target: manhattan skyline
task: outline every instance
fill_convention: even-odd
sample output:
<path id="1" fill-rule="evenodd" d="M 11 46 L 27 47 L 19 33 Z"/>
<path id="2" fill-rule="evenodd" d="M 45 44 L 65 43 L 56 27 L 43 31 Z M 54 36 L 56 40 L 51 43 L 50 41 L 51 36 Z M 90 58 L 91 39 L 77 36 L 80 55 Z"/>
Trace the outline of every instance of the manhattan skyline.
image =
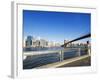
<path id="1" fill-rule="evenodd" d="M 71 40 L 78 37 L 91 32 L 91 28 L 90 30 L 91 24 L 91 14 L 89 13 L 78 13 L 72 12 L 74 13 L 70 12 L 59 12 L 45 11 L 41 11 L 27 10 L 23 10 L 23 27 L 24 39 L 25 37 L 30 35 L 34 37 L 38 37 L 48 40 L 58 42 L 62 42 L 66 39 L 67 40 Z M 88 38 L 84 40 L 81 41 L 86 41 L 91 39 Z"/>

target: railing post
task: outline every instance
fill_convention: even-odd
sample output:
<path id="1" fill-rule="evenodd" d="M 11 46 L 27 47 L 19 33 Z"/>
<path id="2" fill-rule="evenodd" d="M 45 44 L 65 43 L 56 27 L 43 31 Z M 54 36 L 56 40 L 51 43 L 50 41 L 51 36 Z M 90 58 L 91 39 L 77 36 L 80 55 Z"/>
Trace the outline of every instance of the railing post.
<path id="1" fill-rule="evenodd" d="M 62 49 L 59 53 L 60 55 L 60 61 L 63 61 L 64 57 Z"/>
<path id="2" fill-rule="evenodd" d="M 59 52 L 60 56 L 60 61 L 62 61 L 61 58 L 61 51 Z"/>
<path id="3" fill-rule="evenodd" d="M 64 59 L 64 53 L 62 49 L 61 53 L 62 53 L 61 57 L 62 55 L 62 62 Z"/>
<path id="4" fill-rule="evenodd" d="M 23 61 L 24 60 L 28 57 L 24 55 L 23 57 Z"/>
<path id="5" fill-rule="evenodd" d="M 91 51 L 89 47 L 88 48 L 88 55 L 91 56 Z"/>
<path id="6" fill-rule="evenodd" d="M 78 54 L 76 55 L 80 56 L 81 54 L 81 48 L 78 48 Z"/>

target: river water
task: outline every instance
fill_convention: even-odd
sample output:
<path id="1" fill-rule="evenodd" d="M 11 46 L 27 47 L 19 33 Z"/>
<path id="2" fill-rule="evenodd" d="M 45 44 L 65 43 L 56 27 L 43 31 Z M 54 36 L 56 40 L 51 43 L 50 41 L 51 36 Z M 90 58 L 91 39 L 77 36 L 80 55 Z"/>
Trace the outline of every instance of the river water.
<path id="1" fill-rule="evenodd" d="M 30 69 L 41 66 L 47 64 L 56 62 L 60 61 L 60 54 L 56 53 L 52 53 L 54 54 L 45 54 L 39 55 L 29 56 L 24 60 L 23 61 L 23 69 Z M 71 48 L 67 48 L 67 50 L 68 51 L 64 52 L 64 60 L 67 59 L 72 58 L 78 56 L 77 54 L 78 52 L 78 48 L 76 49 Z M 39 51 L 52 50 L 62 50 L 65 48 L 59 47 L 54 47 L 50 48 L 25 48 L 23 49 L 23 53 L 29 51 L 27 52 L 31 51 L 29 52 L 34 51 Z M 83 55 L 87 54 L 86 50 L 82 50 L 82 48 L 80 52 L 81 54 L 79 55 Z"/>

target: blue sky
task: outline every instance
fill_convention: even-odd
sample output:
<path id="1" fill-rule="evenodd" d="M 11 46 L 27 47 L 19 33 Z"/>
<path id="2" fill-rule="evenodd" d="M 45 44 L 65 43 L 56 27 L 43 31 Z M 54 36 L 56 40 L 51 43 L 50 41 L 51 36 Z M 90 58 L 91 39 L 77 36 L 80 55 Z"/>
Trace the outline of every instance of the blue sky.
<path id="1" fill-rule="evenodd" d="M 91 19 L 91 14 L 87 13 L 79 13 L 63 12 L 59 12 L 43 11 L 39 11 L 27 10 L 23 10 L 23 27 L 24 37 L 28 36 L 29 35 L 33 36 L 34 37 L 38 37 L 49 40 L 50 41 L 62 42 L 65 40 L 63 39 L 71 40 L 85 34 L 90 33 Z M 85 41 L 90 39 L 84 39 L 86 40 L 82 40 Z"/>

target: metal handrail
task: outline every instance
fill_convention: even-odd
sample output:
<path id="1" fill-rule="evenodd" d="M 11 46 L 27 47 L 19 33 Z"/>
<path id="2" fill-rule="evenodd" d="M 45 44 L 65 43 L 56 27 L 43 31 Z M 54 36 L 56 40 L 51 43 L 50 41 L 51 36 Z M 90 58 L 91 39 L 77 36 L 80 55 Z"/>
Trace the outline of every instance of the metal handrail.
<path id="1" fill-rule="evenodd" d="M 52 50 L 54 51 L 47 50 L 49 51 L 45 50 L 47 51 L 34 51 L 28 52 L 24 52 L 24 56 L 30 56 L 37 55 L 46 54 L 53 53 L 57 53 L 61 51 L 62 50 Z"/>
<path id="2" fill-rule="evenodd" d="M 56 53 L 60 54 L 60 61 L 63 61 L 64 59 L 64 52 L 71 52 L 77 50 L 78 50 L 77 55 L 78 56 L 82 55 L 81 54 L 81 50 L 79 49 L 84 49 L 82 50 L 87 49 L 87 48 L 83 48 L 85 49 L 81 48 L 72 48 L 70 48 L 74 50 L 69 51 L 68 49 L 58 50 L 54 50 L 50 51 L 52 50 L 40 51 L 33 51 L 29 52 L 31 51 L 27 52 L 24 52 L 24 56 L 27 56 L 25 57 L 30 56 L 38 55 L 47 54 L 52 54 Z M 90 54 L 89 51 L 91 49 L 88 48 L 88 54 Z"/>

